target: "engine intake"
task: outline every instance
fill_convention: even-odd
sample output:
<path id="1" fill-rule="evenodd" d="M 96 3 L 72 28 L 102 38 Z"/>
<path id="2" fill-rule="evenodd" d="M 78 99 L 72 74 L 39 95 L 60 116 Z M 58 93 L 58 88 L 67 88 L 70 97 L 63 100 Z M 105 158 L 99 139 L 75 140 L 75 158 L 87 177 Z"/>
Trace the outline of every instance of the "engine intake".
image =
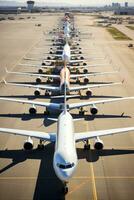
<path id="1" fill-rule="evenodd" d="M 83 69 L 83 73 L 86 73 L 84 74 L 88 73 L 88 69 Z"/>
<path id="2" fill-rule="evenodd" d="M 38 71 L 38 73 L 42 74 L 43 72 L 44 71 L 40 68 Z"/>
<path id="3" fill-rule="evenodd" d="M 86 77 L 85 76 L 84 81 L 85 84 L 89 83 L 89 81 L 88 77 Z"/>
<path id="4" fill-rule="evenodd" d="M 87 97 L 92 96 L 92 91 L 91 90 L 87 90 L 86 93 L 86 95 L 89 96 Z"/>
<path id="5" fill-rule="evenodd" d="M 99 138 L 97 136 L 97 140 L 96 138 L 94 145 L 94 148 L 98 150 L 102 150 L 104 146 L 104 145 L 103 141 Z"/>
<path id="6" fill-rule="evenodd" d="M 35 106 L 33 104 L 33 107 L 29 108 L 29 113 L 32 114 L 36 114 L 37 111 Z"/>
<path id="7" fill-rule="evenodd" d="M 29 150 L 33 149 L 33 139 L 32 141 L 31 137 L 27 137 L 29 138 L 24 142 L 23 148 L 26 150 Z"/>
<path id="8" fill-rule="evenodd" d="M 34 92 L 34 93 L 35 96 L 39 96 L 40 94 L 40 90 L 38 89 L 37 88 Z"/>
<path id="9" fill-rule="evenodd" d="M 40 77 L 39 77 L 37 78 L 36 79 L 36 83 L 41 83 L 41 81 L 42 81 Z"/>
<path id="10" fill-rule="evenodd" d="M 92 106 L 90 109 L 90 111 L 92 115 L 96 115 L 98 112 L 98 108 L 97 110 L 96 106 Z"/>
<path id="11" fill-rule="evenodd" d="M 86 66 L 87 64 L 88 63 L 83 63 L 83 66 Z"/>

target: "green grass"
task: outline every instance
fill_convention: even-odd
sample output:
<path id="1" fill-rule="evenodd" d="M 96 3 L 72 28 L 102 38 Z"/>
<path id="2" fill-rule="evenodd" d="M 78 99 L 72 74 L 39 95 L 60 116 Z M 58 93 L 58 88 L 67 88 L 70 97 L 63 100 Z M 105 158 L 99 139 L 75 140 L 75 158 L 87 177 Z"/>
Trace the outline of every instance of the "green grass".
<path id="1" fill-rule="evenodd" d="M 125 26 L 128 28 L 132 30 L 134 30 L 134 26 Z"/>
<path id="2" fill-rule="evenodd" d="M 126 35 L 114 27 L 108 27 L 107 29 L 110 34 L 111 34 L 114 39 L 119 40 L 131 40 L 131 38 L 130 38 Z"/>

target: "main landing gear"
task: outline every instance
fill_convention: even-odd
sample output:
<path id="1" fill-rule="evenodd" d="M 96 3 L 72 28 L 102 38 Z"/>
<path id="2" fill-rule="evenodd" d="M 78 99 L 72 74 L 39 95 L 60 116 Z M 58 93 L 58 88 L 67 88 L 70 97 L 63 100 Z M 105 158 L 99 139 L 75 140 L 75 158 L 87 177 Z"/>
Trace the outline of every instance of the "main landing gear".
<path id="1" fill-rule="evenodd" d="M 89 150 L 90 149 L 90 145 L 88 140 L 85 140 L 84 143 L 85 143 L 84 146 L 84 150 Z"/>
<path id="2" fill-rule="evenodd" d="M 68 187 L 66 182 L 65 181 L 63 189 L 63 193 L 66 194 L 68 193 Z"/>
<path id="3" fill-rule="evenodd" d="M 43 140 L 40 139 L 40 141 L 37 147 L 37 149 L 42 150 L 44 149 L 44 144 Z"/>

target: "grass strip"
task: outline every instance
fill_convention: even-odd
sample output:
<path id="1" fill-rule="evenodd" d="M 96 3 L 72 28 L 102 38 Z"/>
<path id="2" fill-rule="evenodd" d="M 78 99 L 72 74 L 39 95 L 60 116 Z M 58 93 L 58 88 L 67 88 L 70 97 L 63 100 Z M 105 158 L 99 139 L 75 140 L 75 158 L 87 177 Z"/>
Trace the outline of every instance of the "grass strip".
<path id="1" fill-rule="evenodd" d="M 131 38 L 130 38 L 126 35 L 117 29 L 118 28 L 112 27 L 108 27 L 107 29 L 110 34 L 111 34 L 114 39 L 119 40 L 131 40 Z"/>

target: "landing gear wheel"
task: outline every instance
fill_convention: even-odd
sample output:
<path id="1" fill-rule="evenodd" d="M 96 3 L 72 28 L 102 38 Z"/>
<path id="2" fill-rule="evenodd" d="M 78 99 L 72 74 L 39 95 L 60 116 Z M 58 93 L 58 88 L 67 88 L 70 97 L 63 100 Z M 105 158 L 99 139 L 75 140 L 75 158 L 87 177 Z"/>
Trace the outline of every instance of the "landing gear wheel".
<path id="1" fill-rule="evenodd" d="M 44 149 L 44 144 L 38 144 L 37 149 L 42 150 Z"/>
<path id="2" fill-rule="evenodd" d="M 47 82 L 49 84 L 52 82 L 48 79 Z"/>
<path id="3" fill-rule="evenodd" d="M 84 150 L 89 150 L 90 149 L 90 145 L 88 140 L 86 140 L 84 146 Z"/>
<path id="4" fill-rule="evenodd" d="M 42 140 L 40 140 L 40 142 L 37 147 L 37 149 L 42 150 L 44 149 L 44 145 Z"/>
<path id="5" fill-rule="evenodd" d="M 66 186 L 64 186 L 63 191 L 64 194 L 67 194 L 68 192 L 68 187 Z"/>
<path id="6" fill-rule="evenodd" d="M 44 115 L 47 115 L 47 117 L 50 113 L 47 109 L 45 112 L 44 110 Z"/>
<path id="7" fill-rule="evenodd" d="M 76 82 L 78 84 L 80 84 L 80 80 L 77 79 Z"/>
<path id="8" fill-rule="evenodd" d="M 86 143 L 84 146 L 84 150 L 89 150 L 90 148 L 90 144 L 87 145 Z"/>
<path id="9" fill-rule="evenodd" d="M 79 115 L 84 115 L 85 113 L 85 111 L 79 111 Z"/>

